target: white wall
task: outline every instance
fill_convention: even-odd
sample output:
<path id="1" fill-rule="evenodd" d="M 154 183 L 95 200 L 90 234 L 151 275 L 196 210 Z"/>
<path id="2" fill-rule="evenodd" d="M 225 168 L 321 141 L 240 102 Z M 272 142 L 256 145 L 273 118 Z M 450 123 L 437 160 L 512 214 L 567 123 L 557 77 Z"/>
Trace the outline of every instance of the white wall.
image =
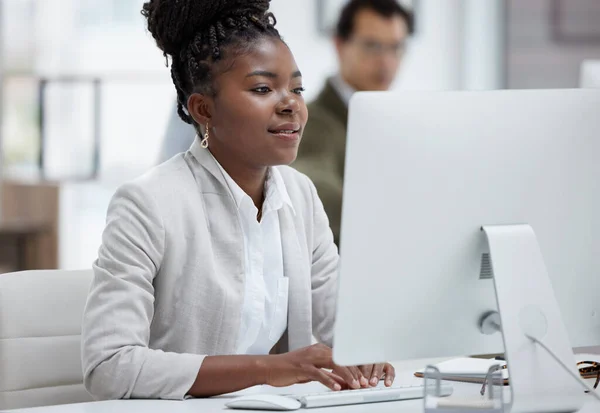
<path id="1" fill-rule="evenodd" d="M 587 60 L 582 63 L 580 75 L 580 86 L 584 88 L 600 88 L 600 60 Z"/>
<path id="2" fill-rule="evenodd" d="M 552 3 L 548 0 L 506 0 L 508 4 L 508 80 L 510 89 L 525 88 L 563 88 L 578 87 L 580 80 L 580 68 L 583 61 L 589 59 L 600 59 L 600 41 L 584 42 L 558 43 L 552 39 L 550 15 Z M 562 1 L 562 7 L 572 7 L 571 14 L 586 14 L 586 2 L 580 1 Z M 587 0 L 588 3 L 594 4 L 599 0 Z M 595 24 L 600 25 L 600 21 Z"/>
<path id="3" fill-rule="evenodd" d="M 105 224 L 108 204 L 119 185 L 114 182 L 75 182 L 61 184 L 59 202 L 60 206 L 59 215 L 59 268 L 72 270 L 85 268 L 89 268 L 97 257 L 97 254 Z"/>
<path id="4" fill-rule="evenodd" d="M 328 74 L 335 72 L 337 64 L 334 47 L 330 39 L 317 32 L 317 10 L 316 1 L 302 1 L 302 8 L 298 2 L 287 0 L 272 0 L 271 9 L 276 17 L 278 22 L 276 26 L 290 47 L 303 74 L 303 82 L 306 89 L 305 96 L 309 100 L 316 96 Z"/>
<path id="5" fill-rule="evenodd" d="M 463 0 L 421 0 L 416 11 L 416 23 L 417 31 L 411 43 L 407 57 L 395 89 L 430 90 L 453 90 L 462 88 L 463 52 L 463 23 L 464 7 Z"/>
<path id="6" fill-rule="evenodd" d="M 505 60 L 506 46 L 506 5 L 505 0 L 465 0 L 464 43 L 464 55 L 463 88 L 471 90 L 499 89 L 506 86 Z"/>

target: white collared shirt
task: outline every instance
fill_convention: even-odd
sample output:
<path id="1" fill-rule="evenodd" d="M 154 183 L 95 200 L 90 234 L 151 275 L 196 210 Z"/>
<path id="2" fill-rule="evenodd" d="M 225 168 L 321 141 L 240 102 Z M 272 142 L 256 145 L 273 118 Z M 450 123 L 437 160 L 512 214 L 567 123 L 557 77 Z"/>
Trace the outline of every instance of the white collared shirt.
<path id="1" fill-rule="evenodd" d="M 237 350 L 237 354 L 266 355 L 281 338 L 287 327 L 289 279 L 284 276 L 280 225 L 278 211 L 286 205 L 295 213 L 282 177 L 276 168 L 269 168 L 265 188 L 265 193 L 261 221 L 257 221 L 258 210 L 252 200 L 218 163 L 236 204 L 244 236 L 245 290 Z"/>
<path id="2" fill-rule="evenodd" d="M 346 106 L 348 106 L 351 98 L 356 91 L 356 90 L 345 81 L 339 73 L 331 78 L 331 83 L 333 87 Z"/>

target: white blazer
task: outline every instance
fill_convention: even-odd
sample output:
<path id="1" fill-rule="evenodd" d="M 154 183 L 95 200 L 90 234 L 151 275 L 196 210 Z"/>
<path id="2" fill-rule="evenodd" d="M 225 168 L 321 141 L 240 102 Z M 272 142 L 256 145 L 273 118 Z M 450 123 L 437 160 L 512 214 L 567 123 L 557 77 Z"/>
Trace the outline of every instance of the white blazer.
<path id="1" fill-rule="evenodd" d="M 136 398 L 183 399 L 195 380 L 205 356 L 235 354 L 243 304 L 244 276 L 243 235 L 233 198 L 215 161 L 196 139 L 188 152 L 175 157 L 118 190 L 111 201 L 99 256 L 94 265 L 94 277 L 85 310 L 82 331 L 82 360 L 85 386 L 97 399 Z M 279 211 L 285 277 L 289 278 L 288 328 L 276 350 L 283 352 L 311 345 L 312 333 L 321 342 L 331 345 L 336 303 L 338 254 L 324 209 L 309 178 L 289 167 L 277 167 L 283 178 L 296 213 L 285 207 Z"/>

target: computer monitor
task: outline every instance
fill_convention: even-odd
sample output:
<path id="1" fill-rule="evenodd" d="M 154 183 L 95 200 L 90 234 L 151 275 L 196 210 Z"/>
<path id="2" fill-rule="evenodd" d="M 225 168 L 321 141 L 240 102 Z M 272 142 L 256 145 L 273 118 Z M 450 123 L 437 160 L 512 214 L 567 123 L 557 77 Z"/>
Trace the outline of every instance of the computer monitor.
<path id="1" fill-rule="evenodd" d="M 505 351 L 501 334 L 482 335 L 479 325 L 484 314 L 498 310 L 494 277 L 487 239 L 481 227 L 492 225 L 527 224 L 534 230 L 561 315 L 551 314 L 552 323 L 563 321 L 573 347 L 600 345 L 600 164 L 600 89 L 469 92 L 357 92 L 350 104 L 340 250 L 340 286 L 334 340 L 334 361 L 344 365 L 423 358 L 498 353 Z M 521 300 L 543 294 L 534 282 L 514 280 L 508 286 Z M 553 300 L 552 294 L 545 290 L 545 299 Z"/>
<path id="2" fill-rule="evenodd" d="M 580 71 L 580 87 L 585 88 L 600 88 L 600 60 L 587 60 L 582 63 Z"/>

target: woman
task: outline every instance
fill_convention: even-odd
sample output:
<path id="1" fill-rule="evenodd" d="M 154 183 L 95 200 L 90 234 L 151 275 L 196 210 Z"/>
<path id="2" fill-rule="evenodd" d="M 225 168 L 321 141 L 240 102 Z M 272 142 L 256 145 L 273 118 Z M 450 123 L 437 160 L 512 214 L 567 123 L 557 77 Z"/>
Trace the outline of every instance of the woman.
<path id="1" fill-rule="evenodd" d="M 144 4 L 142 14 L 148 19 L 148 28 L 164 55 L 172 59 L 171 74 L 177 91 L 179 115 L 200 133 L 189 151 L 170 160 L 118 190 L 110 204 L 102 245 L 94 269 L 95 274 L 84 316 L 82 340 L 84 378 L 87 389 L 98 398 L 154 398 L 177 399 L 217 395 L 261 384 L 281 386 L 317 380 L 334 390 L 374 386 L 385 373 L 386 385 L 391 385 L 395 374 L 390 364 L 347 368 L 333 365 L 330 349 L 334 319 L 338 255 L 323 207 L 310 180 L 287 166 L 295 159 L 308 112 L 302 97 L 302 78 L 291 53 L 276 31 L 274 16 L 268 12 L 269 0 L 151 0 Z M 313 332 L 321 344 L 310 345 Z"/>

